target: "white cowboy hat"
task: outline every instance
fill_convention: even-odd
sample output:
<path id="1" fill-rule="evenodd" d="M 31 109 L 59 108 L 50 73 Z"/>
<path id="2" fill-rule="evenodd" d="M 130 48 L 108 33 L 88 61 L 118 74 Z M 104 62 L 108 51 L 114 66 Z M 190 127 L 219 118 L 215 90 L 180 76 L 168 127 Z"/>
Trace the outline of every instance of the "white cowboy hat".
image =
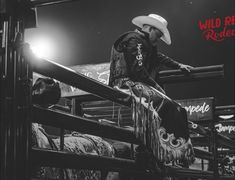
<path id="1" fill-rule="evenodd" d="M 164 35 L 160 38 L 167 44 L 170 45 L 171 43 L 170 33 L 169 32 L 167 28 L 167 24 L 168 24 L 166 20 L 162 17 L 158 15 L 154 14 L 150 14 L 147 16 L 138 16 L 133 19 L 132 18 L 132 23 L 137 26 L 141 28 L 142 28 L 144 24 L 147 24 L 152 26 L 160 30 L 163 34 Z"/>

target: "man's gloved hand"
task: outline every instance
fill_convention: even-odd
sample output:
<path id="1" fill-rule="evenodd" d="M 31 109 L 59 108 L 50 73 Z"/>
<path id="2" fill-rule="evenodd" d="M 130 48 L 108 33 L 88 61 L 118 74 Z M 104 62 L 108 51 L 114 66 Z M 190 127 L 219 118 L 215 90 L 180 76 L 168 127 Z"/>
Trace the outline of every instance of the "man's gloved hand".
<path id="1" fill-rule="evenodd" d="M 181 71 L 188 72 L 192 72 L 190 71 L 194 68 L 191 66 L 183 64 L 179 64 L 179 68 Z"/>

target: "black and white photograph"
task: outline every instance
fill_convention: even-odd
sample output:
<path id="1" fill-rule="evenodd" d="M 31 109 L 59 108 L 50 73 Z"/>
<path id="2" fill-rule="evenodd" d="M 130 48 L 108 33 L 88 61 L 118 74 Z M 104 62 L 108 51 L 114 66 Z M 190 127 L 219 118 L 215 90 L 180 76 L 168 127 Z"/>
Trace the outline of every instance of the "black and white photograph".
<path id="1" fill-rule="evenodd" d="M 235 180 L 235 35 L 235 0 L 113 0 L 0 0 L 0 161 L 0 180 L 208 180 Z"/>

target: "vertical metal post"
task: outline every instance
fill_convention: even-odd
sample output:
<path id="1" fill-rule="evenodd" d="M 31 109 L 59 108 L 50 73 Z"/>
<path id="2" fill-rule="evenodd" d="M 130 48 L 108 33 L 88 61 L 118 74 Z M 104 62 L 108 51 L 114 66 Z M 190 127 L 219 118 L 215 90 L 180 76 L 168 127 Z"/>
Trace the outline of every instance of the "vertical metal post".
<path id="1" fill-rule="evenodd" d="M 209 126 L 211 130 L 211 137 L 209 138 L 210 142 L 210 144 L 209 149 L 211 153 L 212 151 L 213 156 L 213 160 L 209 162 L 210 169 L 213 170 L 214 174 L 214 177 L 217 178 L 218 176 L 218 160 L 217 143 L 217 132 L 215 128 L 215 123 L 216 119 L 215 114 L 215 100 L 213 99 L 212 105 L 212 109 L 213 117 L 209 125 Z"/>
<path id="2" fill-rule="evenodd" d="M 212 152 L 214 156 L 213 157 L 213 169 L 215 178 L 217 178 L 219 174 L 218 169 L 218 155 L 217 140 L 217 132 L 215 126 L 216 121 L 215 110 L 215 101 L 213 98 L 213 104 L 212 108 L 213 107 L 212 111 L 213 113 L 213 117 L 211 126 L 212 134 Z"/>
<path id="3" fill-rule="evenodd" d="M 204 170 L 204 161 L 205 160 L 201 159 L 201 170 Z"/>
<path id="4" fill-rule="evenodd" d="M 31 97 L 32 77 L 32 73 L 28 64 L 21 56 L 21 39 L 24 33 L 24 25 L 23 21 L 15 15 L 9 15 L 1 24 L 3 31 L 3 36 L 1 46 L 1 50 L 0 69 L 1 67 L 0 86 L 1 92 L 0 107 L 1 116 L 0 123 L 0 171 L 0 180 L 17 180 L 21 179 L 28 180 L 30 179 L 30 159 L 31 137 Z"/>

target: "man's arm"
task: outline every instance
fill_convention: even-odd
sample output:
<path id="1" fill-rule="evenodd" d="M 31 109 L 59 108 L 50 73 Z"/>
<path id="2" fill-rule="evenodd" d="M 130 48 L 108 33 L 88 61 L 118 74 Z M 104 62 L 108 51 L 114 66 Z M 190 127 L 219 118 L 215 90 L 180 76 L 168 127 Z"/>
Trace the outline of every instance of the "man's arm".
<path id="1" fill-rule="evenodd" d="M 159 52 L 157 55 L 159 60 L 160 64 L 162 64 L 168 67 L 175 69 L 181 69 L 181 70 L 186 72 L 190 72 L 193 67 L 188 65 L 182 64 L 178 62 L 163 54 Z"/>

